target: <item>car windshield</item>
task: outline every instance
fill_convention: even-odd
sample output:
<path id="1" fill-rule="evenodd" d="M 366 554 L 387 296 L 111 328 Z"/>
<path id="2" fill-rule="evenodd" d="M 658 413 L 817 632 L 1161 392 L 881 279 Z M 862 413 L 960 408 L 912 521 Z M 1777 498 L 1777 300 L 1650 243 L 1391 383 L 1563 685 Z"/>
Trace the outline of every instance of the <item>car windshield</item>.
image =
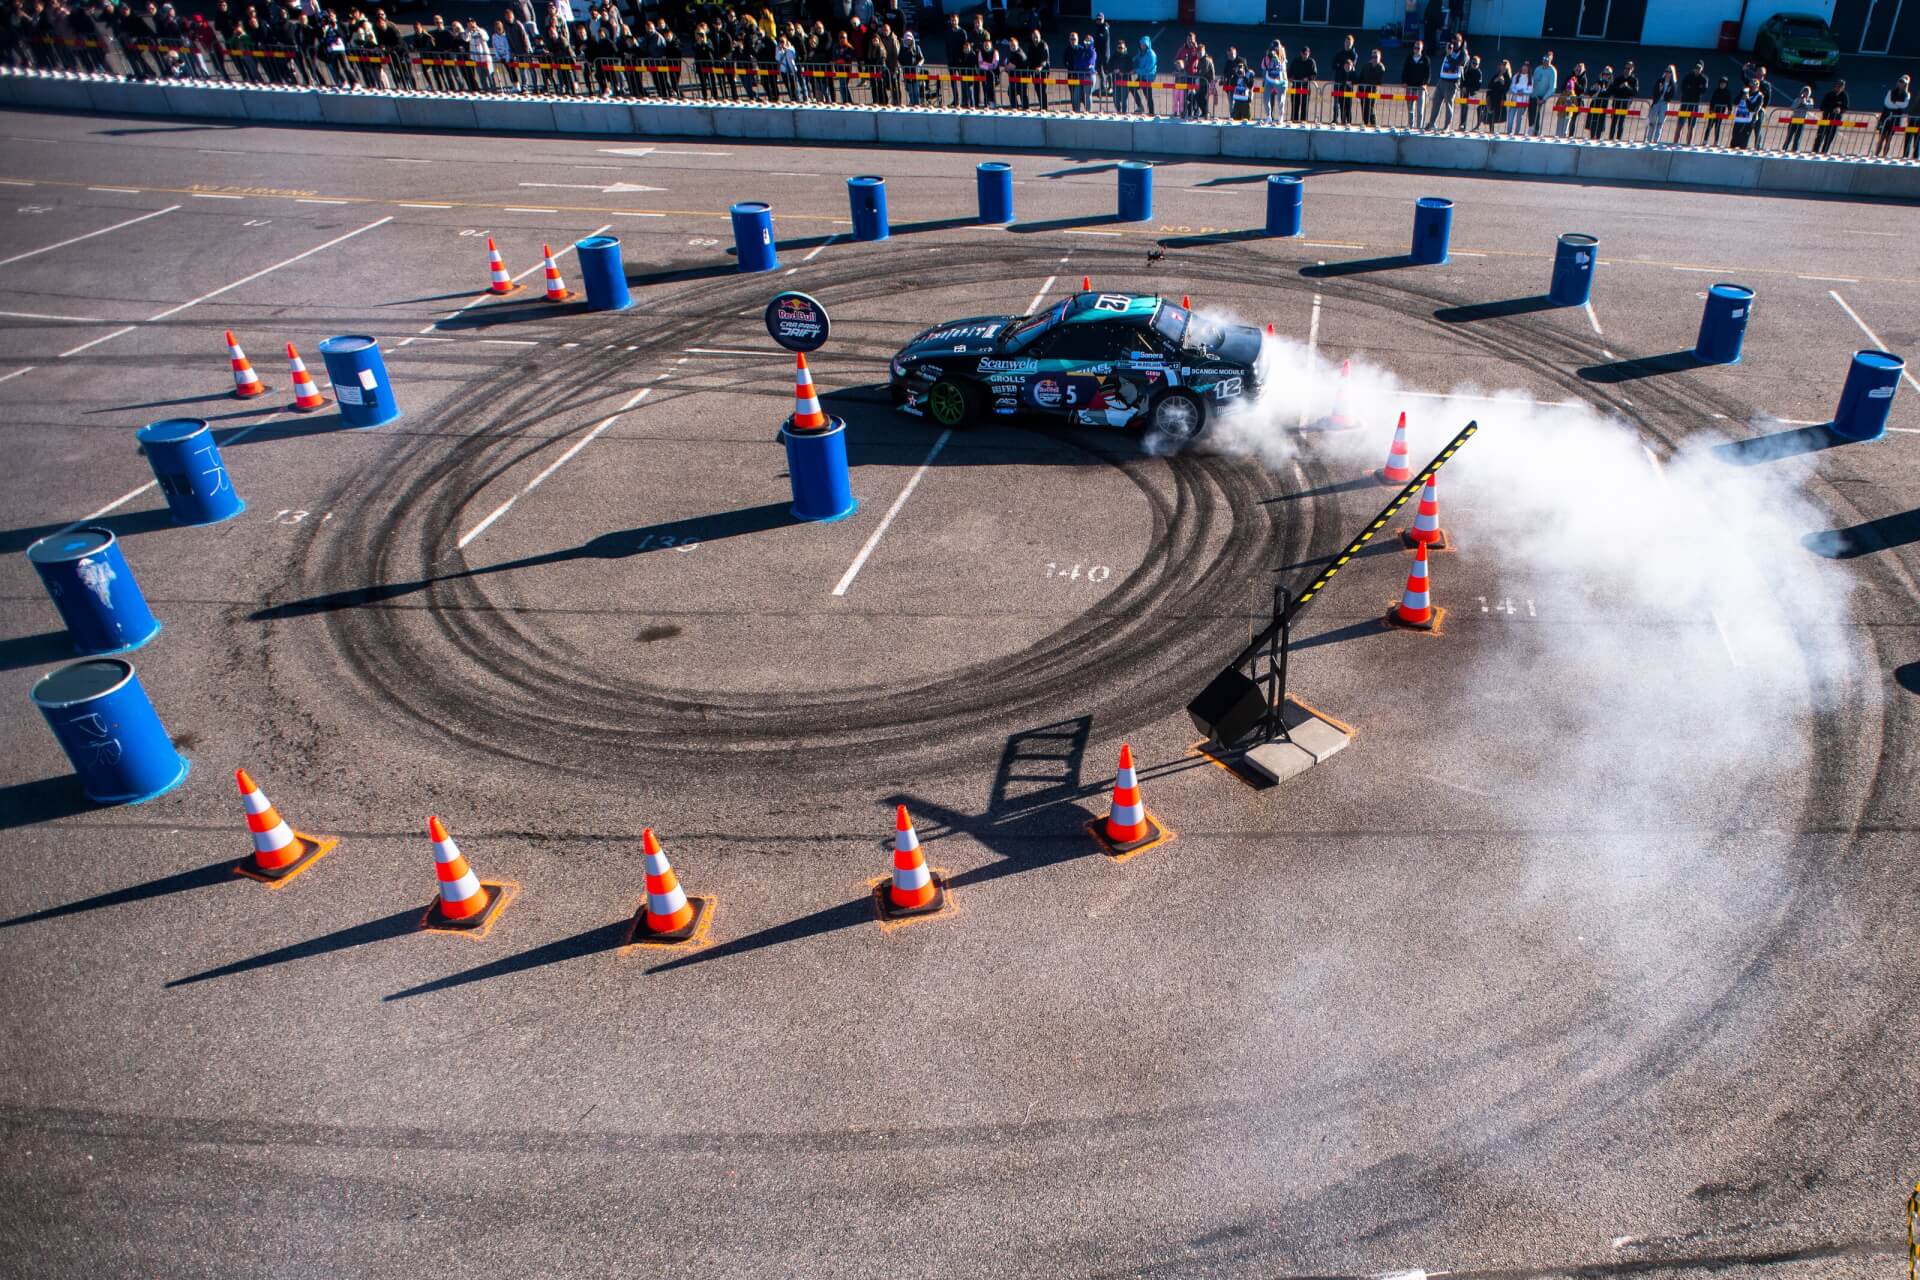
<path id="1" fill-rule="evenodd" d="M 1060 322 L 1068 303 L 1064 300 L 1052 308 L 1012 322 L 1006 333 L 1006 345 L 1012 349 L 1020 349 Z"/>
<path id="2" fill-rule="evenodd" d="M 1190 350 L 1205 350 L 1217 347 L 1224 336 L 1224 329 L 1221 325 L 1182 308 L 1163 302 L 1152 319 L 1152 327 L 1172 343 Z"/>
<path id="3" fill-rule="evenodd" d="M 1784 35 L 1803 38 L 1819 38 L 1827 36 L 1828 32 L 1823 24 L 1802 20 L 1790 20 L 1782 23 L 1781 30 Z"/>

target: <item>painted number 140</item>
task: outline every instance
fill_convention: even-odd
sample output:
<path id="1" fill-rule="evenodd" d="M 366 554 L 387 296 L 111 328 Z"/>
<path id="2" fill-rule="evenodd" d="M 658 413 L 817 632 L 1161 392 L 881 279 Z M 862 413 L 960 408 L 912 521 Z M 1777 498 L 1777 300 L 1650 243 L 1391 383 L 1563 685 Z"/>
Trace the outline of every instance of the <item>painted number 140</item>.
<path id="1" fill-rule="evenodd" d="M 1104 565 L 1094 565 L 1087 568 L 1077 562 L 1068 567 L 1064 567 L 1057 562 L 1048 562 L 1045 567 L 1048 578 L 1057 577 L 1068 580 L 1079 580 L 1083 578 L 1087 581 L 1095 583 L 1103 582 L 1111 578 L 1112 569 Z"/>

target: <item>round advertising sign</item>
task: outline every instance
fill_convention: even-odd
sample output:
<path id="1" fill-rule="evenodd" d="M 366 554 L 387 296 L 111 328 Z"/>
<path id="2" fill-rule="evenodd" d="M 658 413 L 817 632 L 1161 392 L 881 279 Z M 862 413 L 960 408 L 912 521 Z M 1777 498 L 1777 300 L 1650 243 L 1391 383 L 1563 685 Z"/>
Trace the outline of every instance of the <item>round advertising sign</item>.
<path id="1" fill-rule="evenodd" d="M 767 306 L 764 317 L 767 330 L 774 341 L 786 349 L 797 352 L 812 352 L 822 347 L 830 335 L 830 318 L 823 305 L 807 294 L 789 291 L 776 295 Z"/>

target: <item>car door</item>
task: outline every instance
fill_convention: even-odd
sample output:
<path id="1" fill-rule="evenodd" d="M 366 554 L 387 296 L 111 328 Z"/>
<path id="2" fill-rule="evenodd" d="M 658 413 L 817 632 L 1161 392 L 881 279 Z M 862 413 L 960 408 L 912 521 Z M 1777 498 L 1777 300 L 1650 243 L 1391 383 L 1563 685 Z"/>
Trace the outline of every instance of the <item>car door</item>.
<path id="1" fill-rule="evenodd" d="M 1127 326 L 1101 321 L 1066 323 L 1036 343 L 1034 353 L 1041 367 L 1029 376 L 1021 397 L 1028 407 L 1051 413 L 1068 414 L 1091 403 L 1102 386 L 1102 378 L 1127 357 Z"/>

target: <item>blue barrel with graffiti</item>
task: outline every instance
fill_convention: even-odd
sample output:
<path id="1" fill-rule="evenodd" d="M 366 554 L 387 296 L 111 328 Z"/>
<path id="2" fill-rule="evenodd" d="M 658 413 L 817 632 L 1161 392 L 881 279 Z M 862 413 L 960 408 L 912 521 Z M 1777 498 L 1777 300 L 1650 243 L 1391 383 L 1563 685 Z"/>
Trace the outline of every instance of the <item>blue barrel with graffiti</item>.
<path id="1" fill-rule="evenodd" d="M 731 206 L 731 218 L 739 272 L 763 272 L 778 269 L 779 263 L 772 229 L 771 206 L 762 202 L 741 202 Z"/>
<path id="2" fill-rule="evenodd" d="M 186 778 L 189 768 L 151 705 L 131 663 L 121 658 L 92 658 L 64 665 L 38 680 L 30 696 L 72 764 L 86 796 L 98 804 L 139 803 L 169 791 Z"/>
<path id="3" fill-rule="evenodd" d="M 1590 301 L 1598 249 L 1597 237 L 1581 233 L 1566 233 L 1558 238 L 1549 291 L 1550 301 L 1559 306 L 1583 306 Z"/>
<path id="4" fill-rule="evenodd" d="M 1905 369 L 1903 357 L 1879 349 L 1855 352 L 1832 425 L 1833 431 L 1844 438 L 1859 441 L 1879 439 L 1884 435 L 1896 391 Z"/>
<path id="5" fill-rule="evenodd" d="M 140 428 L 136 434 L 176 523 L 187 525 L 201 525 L 221 522 L 239 515 L 246 507 L 235 490 L 206 419 L 164 419 Z"/>
<path id="6" fill-rule="evenodd" d="M 158 634 L 161 626 L 151 613 L 111 530 L 88 526 L 43 538 L 28 547 L 28 556 L 65 625 L 76 652 L 87 655 L 101 655 L 137 649 Z"/>
<path id="7" fill-rule="evenodd" d="M 881 241 L 890 237 L 885 180 L 880 176 L 862 175 L 847 179 L 854 240 L 859 241 Z"/>
<path id="8" fill-rule="evenodd" d="M 620 240 L 614 236 L 594 235 L 577 242 L 575 248 L 589 310 L 605 311 L 625 309 L 633 305 L 624 270 Z"/>
<path id="9" fill-rule="evenodd" d="M 1290 237 L 1301 235 L 1303 226 L 1304 183 L 1300 176 L 1273 174 L 1268 177 L 1266 185 L 1266 234 L 1271 236 Z"/>
<path id="10" fill-rule="evenodd" d="M 323 339 L 319 345 L 334 391 L 340 416 L 346 426 L 357 429 L 377 427 L 401 417 L 377 338 L 369 334 L 335 336 Z"/>
<path id="11" fill-rule="evenodd" d="M 1002 162 L 982 162 L 976 166 L 976 183 L 980 223 L 995 225 L 1010 223 L 1014 220 L 1014 195 L 1010 164 Z"/>
<path id="12" fill-rule="evenodd" d="M 1153 217 L 1153 168 L 1150 162 L 1124 161 L 1118 165 L 1118 199 L 1117 216 L 1119 221 L 1128 222 L 1148 221 Z"/>

